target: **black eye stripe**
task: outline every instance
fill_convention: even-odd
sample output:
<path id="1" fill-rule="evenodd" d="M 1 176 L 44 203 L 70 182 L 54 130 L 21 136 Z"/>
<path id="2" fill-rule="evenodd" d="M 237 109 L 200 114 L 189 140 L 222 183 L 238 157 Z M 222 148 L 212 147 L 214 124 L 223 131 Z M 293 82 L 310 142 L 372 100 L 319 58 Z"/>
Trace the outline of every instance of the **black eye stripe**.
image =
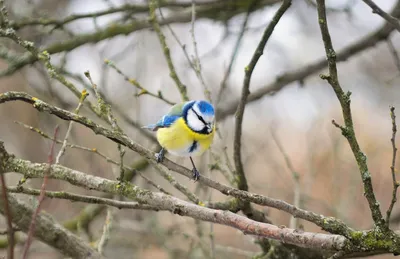
<path id="1" fill-rule="evenodd" d="M 193 111 L 200 121 L 206 125 L 207 124 L 201 116 L 197 114 L 197 112 L 192 108 L 190 109 Z"/>

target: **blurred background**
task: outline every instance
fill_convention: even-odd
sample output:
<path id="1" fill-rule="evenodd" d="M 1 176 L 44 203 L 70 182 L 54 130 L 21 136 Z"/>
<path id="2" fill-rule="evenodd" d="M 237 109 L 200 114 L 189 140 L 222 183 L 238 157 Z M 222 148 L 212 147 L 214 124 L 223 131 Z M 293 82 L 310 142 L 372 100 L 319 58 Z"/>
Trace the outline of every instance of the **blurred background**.
<path id="1" fill-rule="evenodd" d="M 304 80 L 291 82 L 278 91 L 251 102 L 246 107 L 243 128 L 243 159 L 250 191 L 283 200 L 323 215 L 338 217 L 354 228 L 367 229 L 373 226 L 357 165 L 346 140 L 332 124 L 332 118 L 342 124 L 341 109 L 332 88 L 318 76 L 327 69 L 310 74 Z M 180 96 L 170 74 L 159 40 L 153 30 L 147 28 L 135 32 L 81 45 L 73 50 L 51 55 L 51 63 L 80 90 L 88 88 L 90 100 L 95 102 L 95 96 L 83 72 L 89 71 L 95 83 L 112 107 L 120 125 L 131 138 L 145 147 L 155 149 L 155 142 L 136 127 L 154 122 L 168 110 L 169 104 L 146 94 L 138 95 L 140 91 L 104 60 L 109 60 L 128 77 L 134 79 L 149 91 L 156 93 L 160 91 L 165 98 L 174 102 L 181 102 Z M 280 5 L 280 1 L 265 1 L 253 12 L 247 15 L 246 8 L 229 9 L 207 16 L 200 13 L 194 29 L 204 84 L 200 81 L 191 67 L 180 45 L 167 27 L 163 28 L 178 75 L 187 88 L 190 99 L 205 99 L 205 86 L 210 91 L 212 101 L 220 111 L 226 111 L 240 97 L 245 67 L 249 62 L 265 28 Z M 367 156 L 376 194 L 383 212 L 388 208 L 392 193 L 390 166 L 392 157 L 390 105 L 400 108 L 400 63 L 396 53 L 400 43 L 399 33 L 395 30 L 387 40 L 381 41 L 337 64 L 342 88 L 352 91 L 352 109 L 356 132 L 361 148 Z M 253 238 L 231 228 L 195 221 L 190 218 L 178 217 L 167 212 L 157 212 L 109 209 L 113 215 L 112 232 L 104 254 L 112 258 L 210 258 L 210 235 L 214 240 L 217 258 L 250 258 L 261 250 Z M 250 92 L 265 88 L 287 72 L 295 72 L 324 59 L 325 54 L 317 21 L 317 14 L 314 0 L 296 0 L 282 18 L 271 37 L 255 69 L 251 82 Z M 60 125 L 60 139 L 65 135 L 68 123 L 46 114 L 39 113 L 28 105 L 20 102 L 0 104 L 0 136 L 9 151 L 22 158 L 37 162 L 45 162 L 51 142 L 15 121 L 37 128 L 51 136 L 56 123 Z M 384 21 L 361 1 L 349 0 L 326 0 L 328 8 L 328 23 L 336 52 L 359 41 L 383 26 Z M 18 35 L 42 48 L 101 31 L 114 24 L 146 21 L 147 11 L 138 13 L 123 11 L 94 18 L 78 19 L 62 26 L 24 26 L 18 29 Z M 40 18 L 61 20 L 73 14 L 87 14 L 132 4 L 146 5 L 147 1 L 77 0 L 6 0 L 10 18 L 18 23 Z M 42 63 L 36 62 L 0 79 L 0 92 L 23 91 L 64 109 L 74 110 L 78 101 L 69 89 L 49 76 Z M 95 242 L 101 235 L 106 213 L 105 207 L 46 198 L 43 208 L 88 241 Z M 211 150 L 196 161 L 202 172 L 215 180 L 229 184 L 223 173 L 228 174 L 233 164 L 234 113 L 217 122 L 219 131 Z M 114 179 L 119 175 L 119 167 L 108 162 L 94 152 L 68 148 L 60 164 L 91 174 Z M 74 124 L 69 142 L 97 150 L 118 162 L 119 154 L 116 144 L 79 125 Z M 195 56 L 190 18 L 187 22 L 169 24 L 192 61 Z M 227 197 L 171 172 L 183 184 L 195 192 L 204 200 L 223 201 Z M 139 172 L 178 197 L 186 199 L 151 167 L 141 166 Z M 63 258 L 60 254 L 43 244 L 34 241 L 29 258 Z M 259 207 L 275 224 L 290 226 L 290 216 L 284 212 Z M 96 194 L 53 179 L 48 189 L 88 194 Z M 185 7 L 163 8 L 164 19 L 191 12 L 190 0 Z M 11 50 L 10 55 L 20 55 L 24 52 L 8 40 L 1 39 L 0 46 Z M 138 154 L 128 151 L 123 162 L 128 165 L 136 165 L 142 161 Z M 139 175 L 134 175 L 132 181 L 145 188 L 157 190 Z M 385 11 L 390 12 L 396 1 L 392 0 L 375 1 Z M 322 231 L 314 225 L 298 219 L 296 228 L 303 226 L 307 231 Z M 85 107 L 81 113 L 103 125 L 108 125 Z M 400 221 L 400 208 L 395 204 L 392 225 L 396 228 Z M 16 185 L 20 175 L 8 175 L 8 185 Z M 39 189 L 41 180 L 28 180 L 27 185 Z M 10 60 L 0 59 L 0 69 L 6 69 Z M 189 160 L 169 157 L 174 160 L 189 167 Z M 210 170 L 210 165 L 219 164 L 220 170 Z M 33 204 L 35 199 L 20 195 Z M 79 215 L 84 215 L 88 220 L 83 222 Z M 242 26 L 247 18 L 247 25 L 244 32 Z M 242 33 L 242 38 L 236 51 L 236 45 Z M 376 258 L 390 258 L 393 256 L 376 256 Z M 198 1 L 199 5 L 205 6 L 204 1 Z"/>

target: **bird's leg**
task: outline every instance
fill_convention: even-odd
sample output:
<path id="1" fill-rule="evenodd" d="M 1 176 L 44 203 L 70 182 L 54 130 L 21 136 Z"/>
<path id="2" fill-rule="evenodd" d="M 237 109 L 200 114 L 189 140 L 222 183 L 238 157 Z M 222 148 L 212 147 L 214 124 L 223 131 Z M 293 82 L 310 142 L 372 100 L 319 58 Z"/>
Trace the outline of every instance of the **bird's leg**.
<path id="1" fill-rule="evenodd" d="M 157 163 L 159 163 L 163 161 L 165 153 L 165 149 L 163 148 L 161 148 L 160 152 L 155 154 L 157 161 Z"/>
<path id="2" fill-rule="evenodd" d="M 193 177 L 194 181 L 197 181 L 199 179 L 200 175 L 200 174 L 195 165 L 192 159 L 192 157 L 189 157 L 193 167 L 192 171 L 193 173 Z"/>

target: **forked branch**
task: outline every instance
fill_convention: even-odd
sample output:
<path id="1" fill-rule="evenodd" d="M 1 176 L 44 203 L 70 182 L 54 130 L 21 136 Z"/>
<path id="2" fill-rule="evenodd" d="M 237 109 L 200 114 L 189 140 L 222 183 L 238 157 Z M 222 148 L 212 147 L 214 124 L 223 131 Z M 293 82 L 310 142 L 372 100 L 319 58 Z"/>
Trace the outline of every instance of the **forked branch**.
<path id="1" fill-rule="evenodd" d="M 259 43 L 253 55 L 249 64 L 245 68 L 245 75 L 242 90 L 241 98 L 238 106 L 236 112 L 235 126 L 234 143 L 234 158 L 235 164 L 236 174 L 238 178 L 238 189 L 248 191 L 247 182 L 244 171 L 241 157 L 241 153 L 242 147 L 241 148 L 242 125 L 245 107 L 247 100 L 247 98 L 250 93 L 249 88 L 252 74 L 259 59 L 263 54 L 264 49 L 268 41 L 280 19 L 290 6 L 292 1 L 290 0 L 284 0 L 282 4 L 272 19 L 272 20 L 265 30 Z"/>
<path id="2" fill-rule="evenodd" d="M 329 75 L 321 75 L 321 78 L 327 80 L 333 89 L 341 105 L 345 126 L 340 127 L 343 135 L 345 136 L 351 148 L 359 168 L 364 188 L 364 194 L 368 202 L 372 215 L 375 224 L 382 229 L 386 228 L 385 222 L 382 215 L 379 204 L 375 196 L 372 184 L 371 175 L 368 168 L 366 155 L 361 151 L 355 133 L 350 104 L 350 92 L 345 93 L 342 88 L 339 82 L 336 61 L 336 54 L 333 47 L 328 27 L 326 15 L 325 0 L 317 0 L 318 20 L 328 62 Z"/>

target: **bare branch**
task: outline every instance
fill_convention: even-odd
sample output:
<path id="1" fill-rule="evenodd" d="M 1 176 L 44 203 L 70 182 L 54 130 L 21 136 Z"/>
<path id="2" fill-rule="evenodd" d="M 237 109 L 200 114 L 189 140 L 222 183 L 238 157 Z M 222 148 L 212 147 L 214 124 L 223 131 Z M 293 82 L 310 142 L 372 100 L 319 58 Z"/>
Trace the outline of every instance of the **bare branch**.
<path id="1" fill-rule="evenodd" d="M 388 39 L 387 42 L 388 47 L 390 52 L 391 52 L 392 55 L 396 66 L 399 72 L 400 70 L 400 58 L 399 54 L 396 49 L 391 39 Z"/>
<path id="2" fill-rule="evenodd" d="M 36 219 L 35 236 L 42 241 L 58 250 L 65 255 L 73 258 L 86 259 L 92 259 L 103 258 L 92 248 L 76 236 L 57 223 L 54 219 L 47 214 L 43 214 L 39 213 Z M 13 221 L 21 230 L 27 232 L 30 227 L 31 219 L 25 215 L 34 215 L 34 209 L 19 200 L 13 195 L 9 194 L 8 199 L 10 205 L 10 209 Z M 4 214 L 4 201 L 0 199 L 0 213 Z"/>
<path id="3" fill-rule="evenodd" d="M 67 145 L 69 136 L 72 129 L 73 121 L 70 121 L 69 125 L 68 126 L 67 131 L 63 140 L 61 148 L 57 155 L 56 159 L 55 164 L 59 164 L 61 158 L 65 152 Z M 88 95 L 87 91 L 85 90 L 83 90 L 81 94 L 81 97 L 79 101 L 78 105 L 75 110 L 75 113 L 78 114 L 81 108 L 84 101 Z M 53 142 L 54 143 L 56 143 L 56 139 L 54 135 Z"/>
<path id="4" fill-rule="evenodd" d="M 324 43 L 326 55 L 328 61 L 329 75 L 321 75 L 321 79 L 326 79 L 333 89 L 339 101 L 342 108 L 342 112 L 344 119 L 345 127 L 342 127 L 342 133 L 348 141 L 358 165 L 364 187 L 364 194 L 368 202 L 372 215 L 373 220 L 377 226 L 383 229 L 386 228 L 379 204 L 376 199 L 373 189 L 371 177 L 366 160 L 367 160 L 366 155 L 361 151 L 355 133 L 352 117 L 350 103 L 350 92 L 344 93 L 338 79 L 338 74 L 336 64 L 336 54 L 333 47 L 330 36 L 326 17 L 325 4 L 325 0 L 317 0 L 318 19 L 322 37 Z"/>
<path id="5" fill-rule="evenodd" d="M 140 172 L 137 173 L 141 176 L 139 177 L 141 177 L 149 184 L 154 187 L 161 192 L 164 193 L 168 195 L 173 195 L 167 191 L 158 184 L 153 181 L 144 175 Z"/>
<path id="6" fill-rule="evenodd" d="M 0 174 L 1 188 L 2 196 L 4 207 L 4 213 L 6 218 L 7 228 L 7 241 L 8 239 L 7 258 L 9 259 L 13 259 L 14 257 L 14 249 L 15 243 L 14 230 L 12 224 L 12 216 L 10 210 L 10 206 L 8 200 L 6 187 L 6 183 L 4 173 L 4 169 L 2 165 L 0 163 Z"/>
<path id="7" fill-rule="evenodd" d="M 232 52 L 231 55 L 229 64 L 224 74 L 224 76 L 220 84 L 220 88 L 218 92 L 217 97 L 216 99 L 218 104 L 221 101 L 222 95 L 225 90 L 227 86 L 227 81 L 231 72 L 233 66 L 236 59 L 237 54 L 238 54 L 242 39 L 246 30 L 247 24 L 252 10 L 250 9 L 255 7 L 257 0 L 253 0 L 249 7 L 241 27 L 241 29 Z"/>
<path id="8" fill-rule="evenodd" d="M 105 198 L 75 194 L 63 191 L 45 191 L 44 194 L 47 197 L 67 200 L 92 204 L 100 204 L 115 207 L 119 209 L 130 209 L 147 210 L 151 210 L 158 211 L 158 209 L 154 207 L 148 205 L 142 204 L 135 202 L 131 202 L 121 201 Z M 15 193 L 20 193 L 29 195 L 40 196 L 40 190 L 19 186 L 14 187 L 8 187 L 6 192 Z"/>
<path id="9" fill-rule="evenodd" d="M 182 193 L 191 201 L 196 204 L 200 204 L 201 203 L 203 204 L 197 195 L 192 192 L 185 186 L 177 181 L 176 180 L 167 170 L 156 162 L 151 160 L 152 161 L 150 161 L 163 178 L 166 180 L 173 186 Z"/>
<path id="10" fill-rule="evenodd" d="M 297 207 L 300 207 L 301 186 L 300 181 L 300 176 L 296 171 L 290 159 L 286 153 L 278 138 L 273 130 L 271 133 L 273 139 L 283 157 L 286 165 L 287 167 L 290 171 L 291 172 L 294 183 L 294 194 L 293 205 Z M 289 223 L 290 228 L 297 228 L 297 220 L 293 215 L 290 219 L 290 225 Z"/>
<path id="11" fill-rule="evenodd" d="M 160 25 L 157 20 L 156 16 L 155 11 L 158 6 L 158 1 L 156 0 L 150 0 L 149 5 L 149 10 L 150 20 L 155 31 L 159 39 L 161 46 L 162 49 L 170 71 L 170 76 L 174 81 L 177 87 L 183 101 L 188 101 L 189 99 L 186 86 L 181 82 L 178 76 L 170 54 L 170 50 L 166 42 L 166 40 L 164 34 L 162 33 Z"/>
<path id="12" fill-rule="evenodd" d="M 212 180 L 204 176 L 200 176 L 199 182 L 217 190 L 224 194 L 246 201 L 275 208 L 289 213 L 297 217 L 314 223 L 324 229 L 332 233 L 339 234 L 349 237 L 353 230 L 340 221 L 332 217 L 325 217 L 312 212 L 300 209 L 286 202 L 264 196 L 243 191 L 227 186 Z M 64 120 L 72 120 L 91 129 L 94 133 L 102 135 L 117 143 L 119 143 L 142 155 L 146 159 L 155 161 L 155 157 L 154 153 L 135 143 L 124 134 L 116 133 L 108 129 L 103 127 L 84 117 L 50 105 L 41 100 L 22 92 L 7 92 L 0 95 L 0 104 L 6 102 L 18 100 L 33 104 L 34 109 L 52 114 Z M 162 163 L 166 167 L 189 178 L 192 178 L 192 171 L 165 158 Z M 17 171 L 24 169 L 16 167 Z M 24 172 L 24 174 L 30 175 L 30 172 Z M 1 152 L 1 144 L 0 146 L 0 154 Z M 57 168 L 55 165 L 53 169 Z"/>
<path id="13" fill-rule="evenodd" d="M 103 232 L 99 241 L 98 242 L 98 248 L 97 246 L 98 251 L 100 254 L 104 254 L 104 248 L 108 242 L 110 237 L 111 227 L 112 229 L 113 213 L 112 208 L 107 208 L 107 213 L 104 225 L 103 226 Z"/>
<path id="14" fill-rule="evenodd" d="M 386 222 L 389 227 L 390 220 L 390 218 L 395 202 L 396 204 L 397 198 L 397 190 L 400 184 L 397 182 L 396 177 L 396 171 L 395 167 L 397 150 L 396 144 L 395 142 L 397 130 L 396 119 L 395 111 L 395 107 L 391 106 L 393 107 L 390 107 L 390 114 L 392 122 L 392 135 L 391 139 L 392 149 L 393 154 L 392 157 L 392 163 L 390 168 L 391 170 L 392 179 L 393 183 L 393 189 L 391 202 L 389 207 L 386 213 Z"/>
<path id="15" fill-rule="evenodd" d="M 291 83 L 303 80 L 328 66 L 325 57 L 302 68 L 287 72 L 277 77 L 275 81 L 261 88 L 256 90 L 248 96 L 247 103 L 256 101 L 267 95 L 271 95 L 279 91 Z M 344 48 L 336 53 L 336 62 L 345 61 L 349 58 L 358 54 L 369 48 L 373 47 L 379 42 L 387 40 L 390 34 L 394 31 L 394 27 L 390 23 L 386 23 L 374 32 L 362 38 L 358 41 Z M 222 120 L 235 113 L 240 100 L 236 100 L 223 107 L 217 107 L 217 120 Z M 391 16 L 400 17 L 400 1 L 398 1 L 391 12 Z"/>
<path id="16" fill-rule="evenodd" d="M 238 178 L 238 189 L 248 191 L 248 186 L 243 167 L 241 155 L 242 148 L 241 147 L 242 125 L 245 107 L 248 95 L 251 94 L 249 90 L 251 77 L 254 69 L 260 57 L 262 56 L 265 46 L 279 21 L 282 16 L 291 5 L 291 0 L 284 0 L 281 6 L 277 11 L 272 19 L 272 20 L 265 30 L 263 35 L 253 55 L 249 64 L 245 68 L 245 76 L 243 84 L 242 93 L 240 101 L 236 111 L 235 125 L 234 144 L 234 157 L 236 170 L 236 174 Z"/>
<path id="17" fill-rule="evenodd" d="M 372 10 L 372 12 L 377 14 L 387 21 L 387 22 L 391 24 L 400 32 L 400 23 L 398 19 L 392 16 L 384 11 L 371 0 L 363 0 L 363 2 L 367 4 Z"/>
<path id="18" fill-rule="evenodd" d="M 117 67 L 113 62 L 109 60 L 105 60 L 104 62 L 110 67 L 112 68 L 119 74 L 124 78 L 124 80 L 128 82 L 140 90 L 140 91 L 137 95 L 137 96 L 144 95 L 149 95 L 153 97 L 161 100 L 168 104 L 172 105 L 176 104 L 175 103 L 169 100 L 164 97 L 161 91 L 160 91 L 156 94 L 151 92 L 145 88 L 138 82 L 135 79 L 131 78 L 130 78 Z"/>
<path id="19" fill-rule="evenodd" d="M 315 248 L 323 248 L 329 250 L 340 250 L 351 246 L 347 239 L 339 235 L 329 235 L 316 233 L 300 232 L 296 230 L 282 227 L 282 228 L 270 224 L 257 222 L 231 212 L 211 209 L 188 202 L 179 199 L 162 193 L 157 193 L 142 189 L 129 183 L 119 184 L 119 182 L 87 174 L 58 165 L 54 165 L 50 173 L 50 177 L 56 179 L 65 180 L 75 185 L 84 187 L 117 195 L 122 195 L 161 210 L 167 210 L 175 214 L 186 216 L 201 220 L 230 226 L 238 229 L 247 234 L 271 238 L 279 240 L 283 242 L 294 244 L 304 247 Z M 43 177 L 46 169 L 44 164 L 36 164 L 14 158 L 9 158 L 7 163 L 10 167 L 6 171 L 20 171 L 26 169 L 28 175 L 32 178 Z M 13 164 L 18 164 L 20 168 L 11 168 Z"/>
<path id="20" fill-rule="evenodd" d="M 151 27 L 151 25 L 147 18 L 142 20 L 135 20 L 129 23 L 121 24 L 117 24 L 113 23 L 104 29 L 100 29 L 93 33 L 82 34 L 74 36 L 69 40 L 58 42 L 44 48 L 49 54 L 53 54 L 72 50 L 86 44 L 92 44 L 121 35 L 127 35 L 136 31 L 146 29 Z M 239 8 L 234 8 L 231 12 L 227 13 L 226 11 L 231 4 L 225 0 L 221 0 L 209 5 L 198 5 L 196 8 L 196 13 L 198 18 L 218 19 L 222 12 L 227 20 L 228 19 L 243 11 Z M 35 63 L 39 58 L 28 52 L 26 52 L 13 62 L 9 64 L 8 68 L 0 72 L 0 76 L 7 76 L 12 74 L 26 65 Z M 191 21 L 191 6 L 181 11 L 175 12 L 165 19 L 159 22 L 160 26 L 175 23 L 185 23 Z M 259 7 L 272 5 L 281 1 L 279 0 L 259 0 Z"/>
<path id="21" fill-rule="evenodd" d="M 43 178 L 43 182 L 41 187 L 41 191 L 38 200 L 38 204 L 36 209 L 32 216 L 31 223 L 29 227 L 28 236 L 26 242 L 24 246 L 22 258 L 24 259 L 27 258 L 28 253 L 30 245 L 32 241 L 35 230 L 36 220 L 40 211 L 43 201 L 45 197 L 45 189 L 47 185 L 48 179 L 54 159 L 54 151 L 55 141 L 52 141 L 51 147 L 49 151 L 48 158 L 48 164 Z M 58 125 L 55 127 L 53 139 L 56 139 L 58 133 L 59 127 Z"/>

